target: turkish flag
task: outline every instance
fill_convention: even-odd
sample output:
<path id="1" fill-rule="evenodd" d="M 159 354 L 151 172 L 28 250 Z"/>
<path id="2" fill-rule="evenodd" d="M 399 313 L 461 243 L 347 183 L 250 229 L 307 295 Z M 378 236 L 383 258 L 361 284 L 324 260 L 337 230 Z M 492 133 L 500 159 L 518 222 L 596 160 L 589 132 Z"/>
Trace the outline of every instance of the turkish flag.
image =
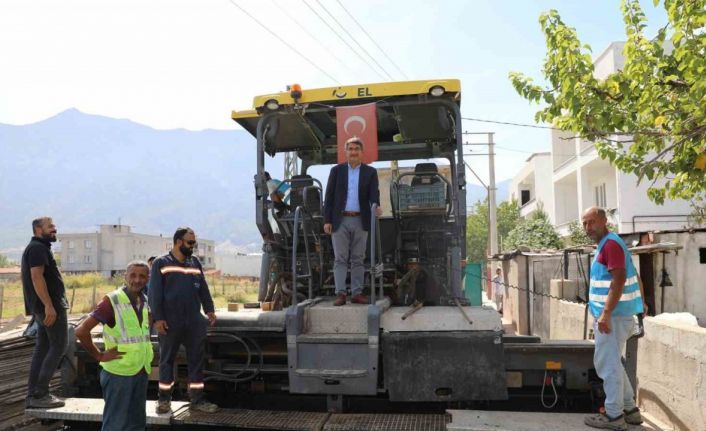
<path id="1" fill-rule="evenodd" d="M 337 145 L 338 163 L 346 162 L 345 149 L 345 143 L 349 138 L 356 137 L 360 138 L 363 143 L 363 149 L 362 162 L 368 164 L 378 159 L 378 143 L 377 128 L 376 103 L 370 103 L 368 104 L 336 108 L 337 136 Z"/>

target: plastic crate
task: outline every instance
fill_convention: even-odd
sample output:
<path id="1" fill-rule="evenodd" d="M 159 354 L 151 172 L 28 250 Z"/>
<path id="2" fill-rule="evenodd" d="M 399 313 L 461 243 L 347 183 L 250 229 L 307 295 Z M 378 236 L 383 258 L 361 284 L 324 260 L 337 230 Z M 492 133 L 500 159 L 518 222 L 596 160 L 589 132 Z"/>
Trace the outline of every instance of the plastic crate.
<path id="1" fill-rule="evenodd" d="M 442 182 L 428 185 L 417 185 L 413 186 L 402 184 L 398 185 L 399 205 L 399 210 L 407 212 L 414 211 L 445 211 L 446 207 L 446 184 Z"/>

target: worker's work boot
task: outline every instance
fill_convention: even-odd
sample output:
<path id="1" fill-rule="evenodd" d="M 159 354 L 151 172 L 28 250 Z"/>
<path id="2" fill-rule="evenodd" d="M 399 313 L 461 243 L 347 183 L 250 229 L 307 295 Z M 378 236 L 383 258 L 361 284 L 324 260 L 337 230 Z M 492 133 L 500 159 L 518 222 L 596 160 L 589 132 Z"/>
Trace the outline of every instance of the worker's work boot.
<path id="1" fill-rule="evenodd" d="M 61 407 L 65 406 L 65 402 L 61 399 L 49 393 L 45 394 L 45 395 L 38 398 L 34 397 L 30 397 L 27 403 L 27 408 L 54 408 Z"/>
<path id="2" fill-rule="evenodd" d="M 335 306 L 340 306 L 345 305 L 346 301 L 346 294 L 344 293 L 338 293 L 336 299 L 333 304 Z"/>
<path id="3" fill-rule="evenodd" d="M 634 407 L 633 409 L 628 410 L 624 410 L 624 416 L 626 424 L 635 425 L 639 425 L 643 422 L 640 411 L 638 407 Z"/>
<path id="4" fill-rule="evenodd" d="M 352 303 L 361 304 L 369 304 L 369 297 L 361 293 L 362 294 L 357 294 L 352 297 L 351 301 Z"/>
<path id="5" fill-rule="evenodd" d="M 208 413 L 213 413 L 219 410 L 219 408 L 217 405 L 206 400 L 203 390 L 198 390 L 190 389 L 189 392 L 190 402 L 189 409 L 201 412 Z"/>
<path id="6" fill-rule="evenodd" d="M 627 424 L 623 414 L 615 418 L 610 418 L 606 413 L 601 413 L 594 415 L 585 417 L 584 422 L 587 425 L 594 428 L 623 431 L 627 430 Z"/>
<path id="7" fill-rule="evenodd" d="M 171 389 L 168 391 L 159 390 L 158 395 L 158 399 L 156 409 L 156 414 L 165 414 L 171 412 Z"/>

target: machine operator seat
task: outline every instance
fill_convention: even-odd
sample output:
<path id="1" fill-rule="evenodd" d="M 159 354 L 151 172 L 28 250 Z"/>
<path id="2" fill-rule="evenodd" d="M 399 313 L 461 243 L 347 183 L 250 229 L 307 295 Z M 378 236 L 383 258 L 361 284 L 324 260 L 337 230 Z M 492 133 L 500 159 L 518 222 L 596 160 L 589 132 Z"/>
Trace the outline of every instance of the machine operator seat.
<path id="1" fill-rule="evenodd" d="M 314 225 L 308 227 L 315 232 L 323 233 L 323 215 L 321 210 L 322 196 L 321 192 L 318 188 L 308 188 L 306 195 L 306 202 L 304 199 L 304 189 L 315 184 L 310 175 L 294 175 L 291 179 L 290 206 L 293 213 L 298 206 L 302 206 L 314 220 Z M 310 223 L 305 217 L 305 223 Z"/>
<path id="2" fill-rule="evenodd" d="M 427 176 L 418 174 L 430 173 L 434 173 L 438 174 L 438 166 L 434 163 L 417 163 L 414 170 L 415 175 L 412 180 L 411 185 L 413 187 L 419 185 L 428 185 L 435 184 L 441 181 L 437 176 L 433 176 L 429 175 Z"/>

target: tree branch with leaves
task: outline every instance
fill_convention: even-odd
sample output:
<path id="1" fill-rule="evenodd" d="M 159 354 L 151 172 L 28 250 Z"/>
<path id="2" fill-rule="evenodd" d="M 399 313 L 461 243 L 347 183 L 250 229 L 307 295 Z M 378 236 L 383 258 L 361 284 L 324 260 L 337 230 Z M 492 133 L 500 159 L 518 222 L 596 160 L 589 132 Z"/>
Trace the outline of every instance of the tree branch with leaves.
<path id="1" fill-rule="evenodd" d="M 535 121 L 550 123 L 562 130 L 571 131 L 581 138 L 595 142 L 599 157 L 607 159 L 621 171 L 635 174 L 639 181 L 646 179 L 652 182 L 648 190 L 648 198 L 661 205 L 667 199 L 688 199 L 697 211 L 702 210 L 706 201 L 706 17 L 706 0 L 667 0 L 662 3 L 667 12 L 668 23 L 658 30 L 656 37 L 650 39 L 644 34 L 647 22 L 638 0 L 623 0 L 621 7 L 627 39 L 623 49 L 624 67 L 601 80 L 596 77 L 589 44 L 582 44 L 575 29 L 563 22 L 557 11 L 551 10 L 539 16 L 548 49 L 542 73 L 547 82 L 546 87 L 535 84 L 532 78 L 517 72 L 510 73 L 510 78 L 515 89 L 525 99 L 542 105 L 535 117 Z"/>

